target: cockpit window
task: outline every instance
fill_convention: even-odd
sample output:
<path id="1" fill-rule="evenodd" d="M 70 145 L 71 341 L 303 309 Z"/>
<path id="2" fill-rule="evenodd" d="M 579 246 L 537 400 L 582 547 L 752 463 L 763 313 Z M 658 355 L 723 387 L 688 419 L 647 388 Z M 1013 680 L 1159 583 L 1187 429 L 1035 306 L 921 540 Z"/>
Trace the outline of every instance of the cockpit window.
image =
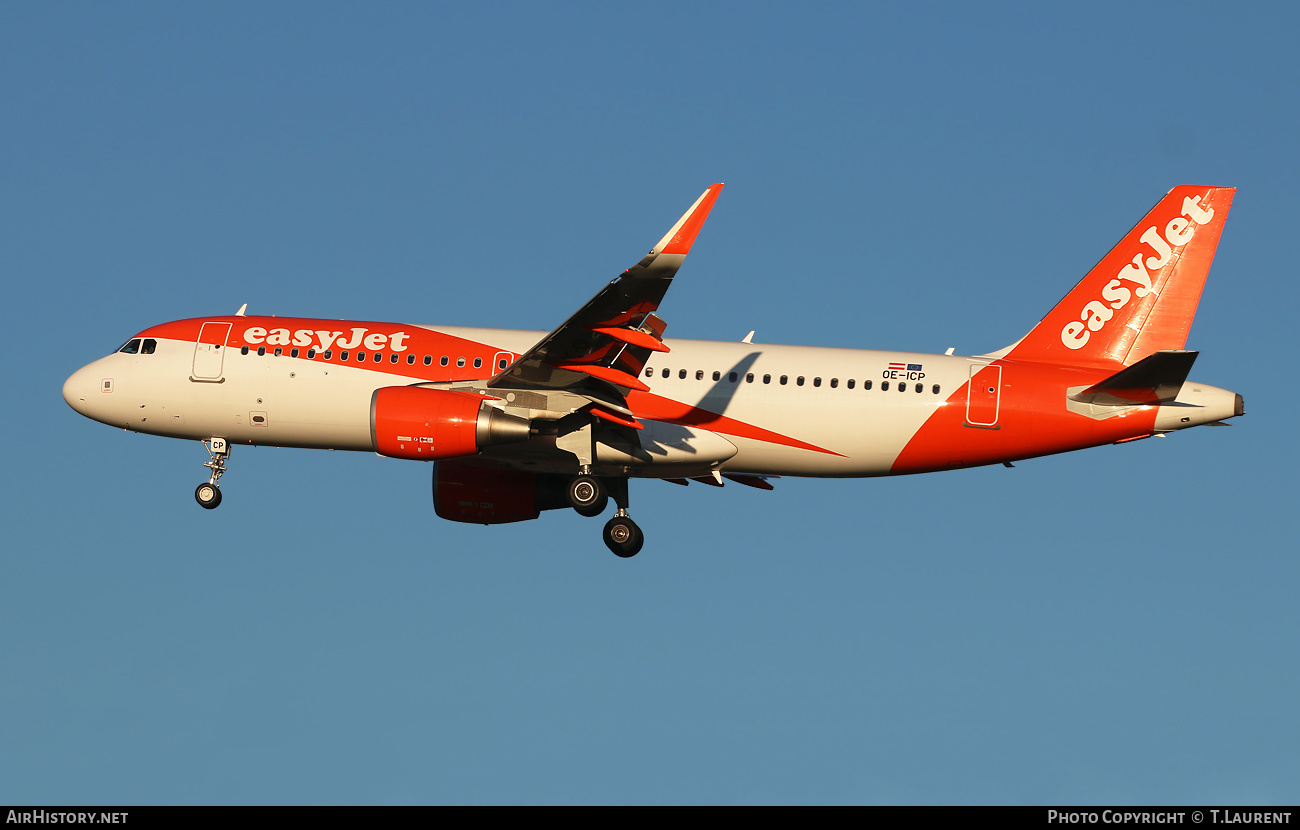
<path id="1" fill-rule="evenodd" d="M 156 339 L 145 339 L 142 344 L 141 353 L 146 355 L 155 353 L 157 344 Z"/>
<path id="2" fill-rule="evenodd" d="M 119 351 L 120 353 L 135 354 L 139 353 L 141 343 L 141 339 L 137 338 L 131 340 L 122 346 Z"/>

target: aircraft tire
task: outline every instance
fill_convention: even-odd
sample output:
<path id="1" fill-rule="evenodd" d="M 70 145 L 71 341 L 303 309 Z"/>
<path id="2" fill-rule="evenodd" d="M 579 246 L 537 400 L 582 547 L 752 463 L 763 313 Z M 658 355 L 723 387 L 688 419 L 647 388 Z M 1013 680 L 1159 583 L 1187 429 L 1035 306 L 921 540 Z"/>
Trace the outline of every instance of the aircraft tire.
<path id="1" fill-rule="evenodd" d="M 585 517 L 592 518 L 597 517 L 606 511 L 608 504 L 608 495 L 602 490 L 599 499 L 593 504 L 585 506 L 575 506 L 574 508 L 577 513 Z"/>
<path id="2" fill-rule="evenodd" d="M 579 475 L 570 482 L 567 491 L 567 496 L 570 504 L 580 512 L 591 509 L 600 503 L 603 511 L 603 502 L 608 498 L 605 489 L 598 478 L 588 475 Z M 598 515 L 598 513 L 592 514 L 583 515 Z"/>
<path id="3" fill-rule="evenodd" d="M 644 536 L 640 528 L 628 516 L 615 516 L 604 526 L 603 537 L 606 545 L 616 555 L 622 558 L 629 558 L 639 553 L 644 543 Z"/>
<path id="4" fill-rule="evenodd" d="M 209 510 L 214 509 L 221 504 L 222 498 L 220 489 L 215 485 L 208 482 L 204 482 L 197 487 L 195 491 L 195 498 L 199 505 Z"/>

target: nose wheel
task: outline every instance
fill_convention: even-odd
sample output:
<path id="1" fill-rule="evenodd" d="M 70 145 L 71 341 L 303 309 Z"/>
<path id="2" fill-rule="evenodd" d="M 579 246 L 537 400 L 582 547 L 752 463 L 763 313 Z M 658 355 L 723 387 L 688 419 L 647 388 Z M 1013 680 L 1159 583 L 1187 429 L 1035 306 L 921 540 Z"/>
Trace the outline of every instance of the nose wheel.
<path id="1" fill-rule="evenodd" d="M 215 437 L 203 443 L 210 457 L 210 461 L 203 465 L 212 471 L 209 481 L 200 484 L 195 491 L 195 498 L 199 505 L 206 509 L 215 509 L 222 502 L 222 495 L 218 485 L 219 480 L 226 470 L 225 464 L 230 454 L 230 448 L 225 439 Z"/>
<path id="2" fill-rule="evenodd" d="M 204 482 L 197 487 L 195 493 L 195 498 L 199 505 L 207 509 L 214 509 L 221 503 L 222 497 L 220 489 L 214 484 L 208 482 Z"/>

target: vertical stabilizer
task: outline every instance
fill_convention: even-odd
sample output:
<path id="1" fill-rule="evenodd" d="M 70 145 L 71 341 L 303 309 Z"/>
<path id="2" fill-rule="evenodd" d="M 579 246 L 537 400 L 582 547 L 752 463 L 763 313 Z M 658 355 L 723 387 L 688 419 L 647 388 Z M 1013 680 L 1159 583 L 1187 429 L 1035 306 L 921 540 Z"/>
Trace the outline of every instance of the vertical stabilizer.
<path id="1" fill-rule="evenodd" d="M 1173 189 L 1098 263 L 1035 328 L 1012 348 L 1005 357 L 1065 364 L 1128 366 L 1158 351 L 1182 350 L 1236 189 L 1232 188 L 1183 185 Z"/>

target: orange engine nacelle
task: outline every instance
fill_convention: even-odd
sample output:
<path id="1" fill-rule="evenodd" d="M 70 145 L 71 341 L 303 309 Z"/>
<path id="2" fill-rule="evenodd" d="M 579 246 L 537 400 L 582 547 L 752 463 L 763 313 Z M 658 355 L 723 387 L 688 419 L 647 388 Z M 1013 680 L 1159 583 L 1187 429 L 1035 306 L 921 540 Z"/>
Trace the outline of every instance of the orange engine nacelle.
<path id="1" fill-rule="evenodd" d="M 473 455 L 487 445 L 529 440 L 530 424 L 527 419 L 507 414 L 484 404 L 487 398 L 473 394 L 446 390 L 396 386 L 377 389 L 371 398 L 371 432 L 374 451 L 382 455 L 404 459 L 427 460 Z"/>
<path id="2" fill-rule="evenodd" d="M 565 490 L 566 480 L 563 476 L 487 467 L 459 459 L 437 461 L 433 475 L 433 498 L 436 514 L 443 519 L 476 524 L 497 524 L 537 519 L 541 511 L 568 506 Z"/>

